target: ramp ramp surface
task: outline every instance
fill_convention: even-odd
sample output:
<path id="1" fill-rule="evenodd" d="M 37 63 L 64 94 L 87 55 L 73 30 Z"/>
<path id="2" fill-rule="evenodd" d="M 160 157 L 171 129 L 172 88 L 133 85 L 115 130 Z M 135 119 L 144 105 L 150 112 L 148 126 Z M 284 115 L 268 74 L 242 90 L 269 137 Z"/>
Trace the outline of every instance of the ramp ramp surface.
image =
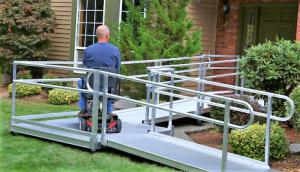
<path id="1" fill-rule="evenodd" d="M 117 149 L 164 164 L 186 171 L 221 171 L 221 163 L 222 151 L 220 150 L 186 141 L 168 136 L 156 133 L 150 133 L 146 134 L 133 135 L 135 137 L 117 137 L 108 139 L 108 146 Z M 237 155 L 229 153 L 228 156 L 228 162 L 226 171 L 237 172 L 264 172 L 273 171 L 265 163 L 247 158 Z"/>

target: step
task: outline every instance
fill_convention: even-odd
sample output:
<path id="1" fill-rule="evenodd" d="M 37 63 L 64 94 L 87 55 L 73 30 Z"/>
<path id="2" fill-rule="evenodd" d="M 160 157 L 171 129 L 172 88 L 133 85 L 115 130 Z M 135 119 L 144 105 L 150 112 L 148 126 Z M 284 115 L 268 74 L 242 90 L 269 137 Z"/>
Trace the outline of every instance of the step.
<path id="1" fill-rule="evenodd" d="M 174 167 L 175 168 L 186 171 L 221 171 L 221 163 L 222 151 L 217 149 L 187 141 L 164 135 L 157 133 L 150 133 L 146 134 L 135 135 L 132 137 L 121 137 L 108 139 L 108 146 L 126 152 L 151 160 Z M 236 154 L 228 153 L 228 158 L 226 171 L 230 171 L 257 172 L 265 172 L 272 171 L 268 165 L 262 162 L 237 155 Z"/>

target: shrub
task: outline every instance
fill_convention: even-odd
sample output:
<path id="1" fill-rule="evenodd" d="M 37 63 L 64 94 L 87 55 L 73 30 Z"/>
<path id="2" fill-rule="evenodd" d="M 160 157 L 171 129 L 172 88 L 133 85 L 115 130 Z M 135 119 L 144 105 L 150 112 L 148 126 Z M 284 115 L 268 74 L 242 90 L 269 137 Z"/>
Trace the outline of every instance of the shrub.
<path id="1" fill-rule="evenodd" d="M 235 111 L 231 110 L 230 115 L 230 122 L 233 124 L 239 125 L 243 125 L 247 124 L 250 118 L 250 115 L 246 113 Z M 248 96 L 244 96 L 234 95 L 232 96 L 228 96 L 228 97 L 236 99 L 245 101 L 249 103 L 253 108 L 254 111 L 258 111 L 262 108 L 261 107 L 258 102 L 254 99 Z M 222 108 L 214 106 L 211 106 L 210 116 L 215 119 L 217 119 L 223 121 L 224 121 L 225 108 Z M 265 119 L 264 118 L 255 116 L 255 121 L 259 122 L 261 121 L 265 121 Z M 244 106 L 239 104 L 234 103 L 231 105 L 237 107 L 241 108 L 245 108 Z M 218 100 L 213 102 L 224 104 L 222 102 Z M 220 127 L 221 131 L 223 127 L 222 126 L 218 126 L 219 129 Z"/>
<path id="2" fill-rule="evenodd" d="M 289 95 L 294 88 L 299 84 L 300 78 L 300 44 L 296 43 L 286 40 L 280 40 L 276 42 L 267 41 L 266 43 L 256 45 L 246 50 L 246 54 L 242 57 L 241 66 L 241 74 L 245 77 L 246 81 L 246 86 L 252 88 L 280 94 Z M 274 99 L 273 104 L 274 110 L 274 114 L 280 116 L 284 116 L 285 110 L 283 101 Z"/>
<path id="3" fill-rule="evenodd" d="M 295 113 L 291 120 L 290 120 L 292 125 L 299 131 L 300 131 L 300 86 L 299 86 L 295 88 L 290 95 L 290 98 L 294 101 L 295 105 Z"/>
<path id="4" fill-rule="evenodd" d="M 259 160 L 264 160 L 265 140 L 265 131 L 266 125 L 254 124 L 245 130 L 241 131 L 235 130 L 232 131 L 229 138 L 229 143 L 231 144 L 231 148 L 233 152 L 234 153 L 251 158 Z M 285 134 L 284 129 L 281 128 L 278 124 L 279 123 L 272 123 L 271 127 L 270 144 L 270 157 L 274 159 L 282 159 L 287 155 L 288 151 L 288 146 L 287 142 L 285 138 Z"/>
<path id="5" fill-rule="evenodd" d="M 17 73 L 17 78 L 24 79 L 32 79 L 32 76 L 29 70 L 22 70 Z"/>
<path id="6" fill-rule="evenodd" d="M 50 91 L 49 90 L 48 101 L 49 103 L 57 105 L 69 104 L 73 102 L 75 102 L 79 100 L 79 96 L 77 91 L 72 91 L 60 89 L 54 89 Z"/>
<path id="7" fill-rule="evenodd" d="M 41 87 L 39 86 L 32 85 L 26 84 L 16 83 L 16 97 L 18 98 L 26 96 L 35 95 L 40 94 L 42 91 Z M 12 84 L 10 84 L 8 88 L 10 96 L 12 96 Z"/>
<path id="8" fill-rule="evenodd" d="M 48 74 L 43 75 L 43 79 L 52 79 L 59 78 L 54 74 L 50 73 L 46 73 Z M 64 84 L 61 82 L 43 82 L 46 84 L 55 85 L 61 86 Z M 48 92 L 51 90 L 54 90 L 51 88 L 43 87 L 42 89 Z"/>
<path id="9" fill-rule="evenodd" d="M 16 59 L 19 60 L 47 60 L 47 50 L 49 46 L 50 42 L 49 38 L 50 34 L 54 32 L 55 24 L 55 18 L 53 10 L 51 9 L 50 0 L 9 0 L 5 1 L 4 8 L 0 15 L 0 48 L 2 48 L 4 52 L 4 57 L 1 57 L 1 61 L 0 66 L 6 68 L 4 72 L 8 74 L 11 74 L 12 61 Z M 36 70 L 39 68 L 30 68 L 34 78 L 37 73 L 41 78 L 40 74 L 41 70 Z"/>

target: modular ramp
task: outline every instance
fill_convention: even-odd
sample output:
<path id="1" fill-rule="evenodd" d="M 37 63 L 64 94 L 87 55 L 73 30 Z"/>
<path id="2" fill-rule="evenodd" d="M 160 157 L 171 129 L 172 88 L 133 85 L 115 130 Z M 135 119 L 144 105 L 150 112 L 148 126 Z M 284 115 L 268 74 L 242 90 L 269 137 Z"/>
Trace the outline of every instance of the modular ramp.
<path id="1" fill-rule="evenodd" d="M 176 138 L 166 135 L 170 133 L 166 128 L 156 127 L 156 132 L 150 132 L 150 126 L 142 124 L 135 124 L 124 122 L 121 133 L 115 134 L 106 134 L 107 143 L 106 146 L 126 152 L 135 155 L 185 171 L 221 171 L 221 165 L 222 151 L 217 149 Z M 90 137 L 74 134 L 68 132 L 21 123 L 13 124 L 13 131 L 37 137 L 87 148 L 90 148 Z M 268 165 L 260 161 L 258 161 L 234 154 L 228 153 L 227 167 L 226 171 L 247 172 L 266 172 L 271 171 Z M 40 123 L 48 125 L 73 129 L 78 129 L 78 118 L 69 118 L 67 119 L 60 119 L 43 121 Z M 98 133 L 97 138 L 100 142 L 101 134 Z M 98 149 L 101 149 L 102 145 L 98 145 Z"/>

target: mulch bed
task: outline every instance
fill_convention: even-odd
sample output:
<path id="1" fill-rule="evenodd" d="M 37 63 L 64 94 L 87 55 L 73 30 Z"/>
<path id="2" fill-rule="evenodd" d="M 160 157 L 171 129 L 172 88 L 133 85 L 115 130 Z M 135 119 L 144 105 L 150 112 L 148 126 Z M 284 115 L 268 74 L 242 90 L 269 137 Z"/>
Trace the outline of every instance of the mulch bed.
<path id="1" fill-rule="evenodd" d="M 195 142 L 201 144 L 205 145 L 219 149 L 222 149 L 223 135 L 223 134 L 219 132 L 215 129 L 210 129 L 208 130 L 207 130 L 196 132 L 187 133 Z M 288 155 L 284 160 L 278 161 L 271 161 L 271 165 L 272 169 L 274 169 L 286 172 L 300 172 L 300 155 Z M 285 126 L 282 127 L 285 128 L 287 141 L 290 143 L 300 143 L 300 133 L 297 133 L 295 129 L 291 129 Z M 229 150 L 230 152 L 230 148 L 229 146 Z"/>

